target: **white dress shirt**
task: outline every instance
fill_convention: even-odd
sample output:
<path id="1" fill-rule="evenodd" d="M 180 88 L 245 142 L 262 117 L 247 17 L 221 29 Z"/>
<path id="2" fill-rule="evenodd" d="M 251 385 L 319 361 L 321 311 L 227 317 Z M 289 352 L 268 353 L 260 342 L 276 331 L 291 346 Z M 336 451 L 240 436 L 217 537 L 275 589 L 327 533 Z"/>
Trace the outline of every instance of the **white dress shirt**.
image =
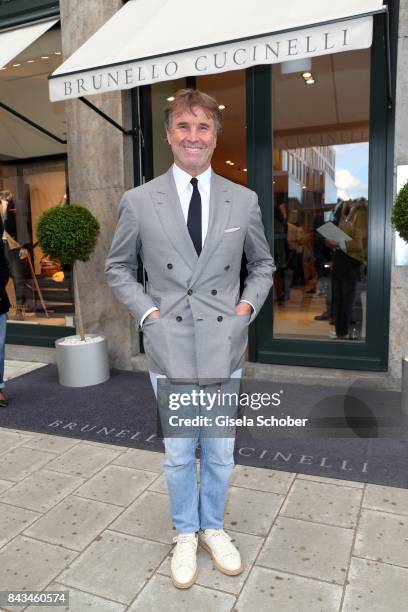
<path id="1" fill-rule="evenodd" d="M 187 224 L 189 206 L 193 192 L 193 187 L 191 183 L 192 176 L 183 170 L 174 163 L 172 167 L 173 174 L 183 214 L 186 224 Z M 202 220 L 202 247 L 204 244 L 208 229 L 209 218 L 210 196 L 211 179 L 212 169 L 210 165 L 202 174 L 196 176 L 198 181 L 197 185 L 201 198 Z M 156 307 L 152 307 L 145 312 L 142 317 L 140 323 L 141 328 L 145 319 L 151 312 L 159 309 Z M 241 300 L 250 304 L 255 312 L 253 305 L 246 300 Z"/>

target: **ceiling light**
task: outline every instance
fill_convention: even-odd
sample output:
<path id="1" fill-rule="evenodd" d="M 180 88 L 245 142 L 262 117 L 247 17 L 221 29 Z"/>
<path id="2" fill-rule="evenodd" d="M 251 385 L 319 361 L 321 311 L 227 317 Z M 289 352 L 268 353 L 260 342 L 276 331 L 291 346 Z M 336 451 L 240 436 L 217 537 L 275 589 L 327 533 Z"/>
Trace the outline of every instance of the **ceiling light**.
<path id="1" fill-rule="evenodd" d="M 56 55 L 60 55 L 63 53 L 60 51 L 55 51 L 54 54 Z"/>
<path id="2" fill-rule="evenodd" d="M 315 83 L 315 79 L 314 78 L 310 78 L 306 80 L 306 84 L 313 84 Z"/>
<path id="3" fill-rule="evenodd" d="M 49 59 L 49 56 L 41 56 L 41 59 Z"/>
<path id="4" fill-rule="evenodd" d="M 6 70 L 7 68 L 7 66 L 5 66 L 0 69 L 2 70 Z"/>
<path id="5" fill-rule="evenodd" d="M 223 110 L 227 107 L 225 105 L 221 104 L 218 106 L 219 110 Z"/>
<path id="6" fill-rule="evenodd" d="M 312 77 L 312 73 L 310 72 L 304 72 L 302 75 L 302 76 L 304 79 L 308 79 Z"/>
<path id="7" fill-rule="evenodd" d="M 17 64 L 13 64 L 13 67 L 17 67 L 21 65 L 20 63 L 15 63 Z"/>
<path id="8" fill-rule="evenodd" d="M 29 60 L 27 60 L 27 63 L 33 63 L 36 61 L 32 59 Z"/>
<path id="9" fill-rule="evenodd" d="M 247 172 L 247 168 L 244 168 L 243 171 L 246 172 Z"/>
<path id="10" fill-rule="evenodd" d="M 232 162 L 230 160 L 226 160 L 226 164 L 229 164 L 229 166 Z"/>
<path id="11" fill-rule="evenodd" d="M 166 100 L 169 102 L 171 102 L 175 100 L 175 97 L 173 96 L 169 96 L 171 97 L 167 97 Z"/>
<path id="12" fill-rule="evenodd" d="M 231 167 L 232 166 L 236 164 L 234 162 L 230 162 Z"/>

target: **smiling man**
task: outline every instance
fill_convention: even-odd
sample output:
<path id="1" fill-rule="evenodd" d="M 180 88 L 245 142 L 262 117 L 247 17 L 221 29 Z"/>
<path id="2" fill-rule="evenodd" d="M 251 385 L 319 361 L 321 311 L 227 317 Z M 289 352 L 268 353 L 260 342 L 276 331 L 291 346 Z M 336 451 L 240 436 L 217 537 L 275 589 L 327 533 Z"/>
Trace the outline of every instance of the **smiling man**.
<path id="1" fill-rule="evenodd" d="M 186 89 L 178 91 L 165 110 L 165 125 L 167 140 L 173 152 L 174 163 L 167 173 L 125 193 L 120 204 L 118 224 L 106 265 L 108 282 L 116 296 L 127 308 L 144 334 L 144 342 L 153 388 L 156 394 L 158 377 L 168 377 L 171 381 L 184 380 L 201 387 L 241 376 L 249 324 L 258 313 L 271 287 L 274 265 L 265 236 L 256 194 L 214 173 L 210 165 L 221 126 L 221 114 L 216 100 L 199 90 Z M 197 574 L 196 552 L 198 541 L 210 554 L 217 569 L 230 576 L 243 572 L 243 562 L 229 535 L 223 529 L 224 511 L 229 480 L 234 463 L 234 438 L 199 436 L 192 437 L 166 437 L 164 466 L 170 498 L 173 523 L 178 533 L 171 564 L 172 581 L 178 588 L 188 588 L 195 582 Z M 142 258 L 149 282 L 147 292 L 136 278 L 138 253 Z M 200 490 L 197 496 L 195 452 L 198 441 L 201 447 Z M 242 295 L 240 291 L 240 273 L 243 250 L 246 254 L 248 273 Z"/>

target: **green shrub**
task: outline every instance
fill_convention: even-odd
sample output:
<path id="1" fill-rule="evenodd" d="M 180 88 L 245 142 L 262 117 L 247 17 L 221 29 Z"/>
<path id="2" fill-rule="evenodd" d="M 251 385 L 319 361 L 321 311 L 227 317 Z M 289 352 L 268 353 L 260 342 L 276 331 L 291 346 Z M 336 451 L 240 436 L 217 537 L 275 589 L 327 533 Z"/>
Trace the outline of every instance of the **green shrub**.
<path id="1" fill-rule="evenodd" d="M 401 237 L 404 241 L 408 242 L 408 182 L 402 187 L 397 195 L 394 206 L 392 212 L 392 221 L 393 225 Z"/>
<path id="2" fill-rule="evenodd" d="M 64 264 L 74 264 L 76 260 L 88 261 L 95 247 L 99 232 L 99 223 L 89 210 L 76 204 L 54 206 L 47 210 L 40 216 L 37 227 L 37 234 L 39 243 L 44 253 L 53 259 L 57 259 Z"/>

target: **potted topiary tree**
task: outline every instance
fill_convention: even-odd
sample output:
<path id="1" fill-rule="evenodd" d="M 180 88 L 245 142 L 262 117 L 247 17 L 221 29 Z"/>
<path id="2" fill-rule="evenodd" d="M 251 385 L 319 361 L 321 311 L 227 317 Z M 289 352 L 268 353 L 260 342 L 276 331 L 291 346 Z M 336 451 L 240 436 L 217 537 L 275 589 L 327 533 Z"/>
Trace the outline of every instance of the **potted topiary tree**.
<path id="1" fill-rule="evenodd" d="M 408 180 L 398 192 L 392 212 L 392 222 L 394 227 L 402 239 L 408 244 Z M 403 413 L 408 414 L 408 357 L 406 354 L 402 359 L 402 387 L 401 404 Z"/>
<path id="2" fill-rule="evenodd" d="M 51 258 L 72 266 L 74 287 L 75 303 L 77 335 L 58 339 L 55 344 L 59 379 L 61 385 L 74 387 L 90 386 L 106 381 L 109 377 L 109 370 L 106 338 L 97 334 L 85 334 L 81 308 L 76 270 L 78 261 L 88 261 L 95 247 L 99 232 L 99 223 L 89 210 L 76 204 L 65 204 L 52 207 L 47 210 L 40 216 L 37 227 L 37 235 L 39 244 L 44 253 Z"/>
<path id="3" fill-rule="evenodd" d="M 394 206 L 392 212 L 392 222 L 396 230 L 404 241 L 408 243 L 408 180 L 400 190 L 397 195 Z"/>

